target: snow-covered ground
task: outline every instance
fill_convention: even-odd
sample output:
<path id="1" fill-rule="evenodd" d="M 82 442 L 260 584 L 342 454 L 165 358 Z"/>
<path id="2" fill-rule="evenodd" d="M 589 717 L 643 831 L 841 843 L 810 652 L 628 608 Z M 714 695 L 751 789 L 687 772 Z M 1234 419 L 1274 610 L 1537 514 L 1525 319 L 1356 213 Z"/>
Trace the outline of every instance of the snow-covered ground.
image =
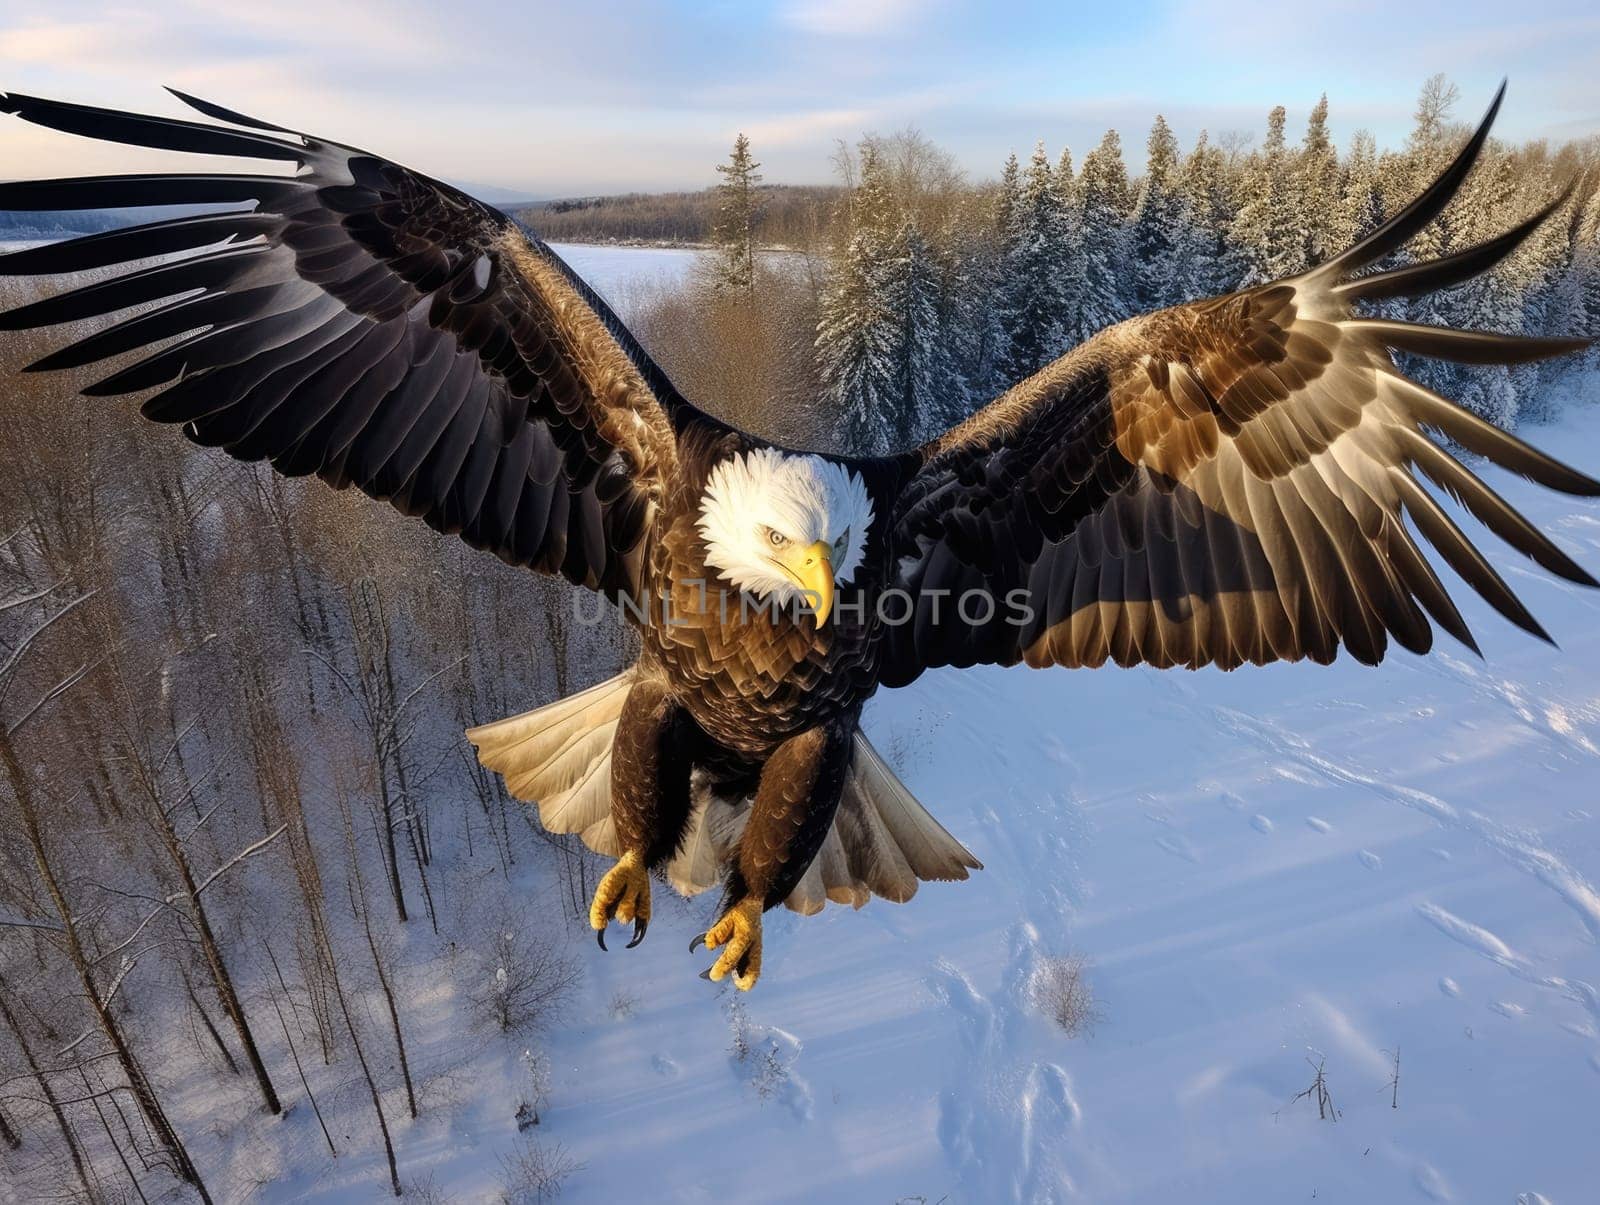
<path id="1" fill-rule="evenodd" d="M 909 783 L 987 865 L 966 884 L 927 885 L 911 903 L 770 919 L 765 976 L 744 1007 L 775 1038 L 789 1083 L 764 1101 L 728 1053 L 730 993 L 693 977 L 705 958 L 685 953 L 703 908 L 668 910 L 635 952 L 586 951 L 588 1018 L 556 1035 L 557 1081 L 546 1130 L 587 1165 L 569 1186 L 572 1201 L 615 1201 L 647 1183 L 661 1200 L 1218 1202 L 1349 1201 L 1591 1202 L 1600 1194 L 1600 891 L 1600 594 L 1556 582 L 1510 552 L 1495 558 L 1562 647 L 1554 650 L 1518 633 L 1462 594 L 1486 660 L 1445 642 L 1426 660 L 1401 652 L 1376 671 L 1350 663 L 1222 672 L 943 671 L 874 701 L 866 725 L 881 746 L 899 751 Z M 1029 1006 L 1028 982 L 1040 957 L 1085 955 L 1102 1018 L 1090 1035 L 1069 1040 Z M 1493 473 L 1492 482 L 1588 567 L 1600 568 L 1600 508 Z M 1582 466 L 1600 467 L 1600 408 L 1576 406 L 1561 422 L 1526 434 Z M 1324 1063 L 1338 1121 L 1295 1096 L 1315 1075 L 1308 1061 Z M 614 1021 L 606 1007 L 615 990 L 639 996 L 633 1016 Z M 1399 1050 L 1398 1108 L 1388 1083 Z"/>
<path id="2" fill-rule="evenodd" d="M 1429 659 L 1397 652 L 1383 668 L 1291 666 L 1223 673 L 943 671 L 873 700 L 866 727 L 922 798 L 987 866 L 967 883 L 927 885 L 909 905 L 768 916 L 765 975 L 747 998 L 696 977 L 711 958 L 686 952 L 715 902 L 657 896 L 657 916 L 642 947 L 603 954 L 575 923 L 569 951 L 585 971 L 576 1001 L 537 1043 L 553 1063 L 549 1103 L 536 1135 L 583 1165 L 566 1183 L 563 1201 L 955 1202 L 1519 1202 L 1578 1205 L 1600 1199 L 1600 685 L 1600 595 L 1553 579 L 1470 527 L 1562 647 L 1554 650 L 1512 629 L 1462 587 L 1456 595 L 1485 652 L 1484 661 L 1444 639 Z M 459 1201 L 491 1199 L 516 1135 L 517 1047 L 471 1030 L 457 988 L 475 951 L 444 946 L 414 927 L 402 952 L 402 988 L 423 1116 L 408 1122 L 393 1092 L 385 1099 L 407 1185 L 429 1177 Z M 243 1088 L 232 1101 L 175 1086 L 177 1112 L 218 1193 L 236 1201 L 377 1200 L 387 1182 L 370 1112 L 353 1077 L 319 1090 L 342 1154 L 333 1161 L 273 1042 L 290 1115 L 262 1122 Z M 1600 571 L 1600 502 L 1556 496 L 1494 471 L 1488 479 L 1590 570 Z M 1085 957 L 1100 1019 L 1089 1033 L 1069 1039 L 1030 1003 L 1035 967 L 1052 956 Z M 623 291 L 642 272 L 685 270 L 693 252 L 562 247 L 604 293 Z M 1600 380 L 1555 423 L 1523 434 L 1575 464 L 1600 470 Z M 553 886 L 530 875 L 513 898 L 518 909 L 555 909 Z M 1321 1063 L 1338 1120 L 1297 1096 L 1314 1076 Z M 457 887 L 442 907 L 482 909 L 485 900 Z M 730 1052 L 739 1027 L 752 1051 L 742 1062 Z"/>
<path id="3" fill-rule="evenodd" d="M 1382 668 L 1289 666 L 1233 673 L 944 671 L 873 701 L 866 725 L 922 797 L 987 865 L 967 883 L 927 885 L 909 905 L 769 916 L 765 976 L 748 998 L 696 977 L 710 958 L 686 952 L 712 904 L 665 899 L 641 948 L 602 954 L 575 924 L 570 949 L 586 971 L 578 1002 L 540 1043 L 554 1064 L 550 1103 L 537 1134 L 581 1163 L 562 1199 L 605 1203 L 647 1192 L 657 1201 L 1034 1202 L 1593 1202 L 1600 1169 L 1594 1138 L 1600 1067 L 1600 594 L 1556 582 L 1508 552 L 1495 558 L 1563 647 L 1554 650 L 1516 632 L 1462 592 L 1486 660 L 1445 642 L 1430 659 L 1398 653 Z M 445 978 L 419 958 L 410 968 L 420 1065 L 464 1064 L 426 1089 L 423 1119 L 396 1132 L 406 1178 L 426 1174 L 467 1201 L 494 1193 L 502 1154 L 515 1142 L 516 1058 L 461 1032 Z M 300 1173 L 263 1189 L 260 1199 L 344 1201 L 379 1192 L 382 1168 L 359 1111 L 349 1110 L 363 1153 L 323 1160 L 307 1117 L 283 1159 Z M 1030 983 L 1041 958 L 1084 956 L 1101 1018 L 1089 1034 L 1068 1039 L 1031 1005 Z M 1587 566 L 1600 567 L 1600 504 L 1552 495 L 1496 472 L 1491 481 Z M 1561 423 L 1527 433 L 1580 465 L 1600 466 L 1600 408 L 1574 403 Z M 1308 1098 L 1314 1063 L 1323 1065 L 1338 1120 L 1322 1120 Z M 731 1054 L 736 1020 L 754 1049 L 742 1063 Z"/>

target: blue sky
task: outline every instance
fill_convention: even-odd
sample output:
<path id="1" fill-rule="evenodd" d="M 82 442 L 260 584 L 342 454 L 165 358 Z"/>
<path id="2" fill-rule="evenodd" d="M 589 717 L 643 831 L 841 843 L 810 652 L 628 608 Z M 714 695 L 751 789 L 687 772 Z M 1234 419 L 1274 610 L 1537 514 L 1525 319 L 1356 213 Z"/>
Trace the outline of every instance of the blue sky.
<path id="1" fill-rule="evenodd" d="M 1107 126 L 1117 126 L 1136 157 L 1153 114 L 1164 113 L 1186 145 L 1199 129 L 1258 131 L 1271 104 L 1284 103 L 1297 124 L 1322 91 L 1329 93 L 1336 138 L 1365 126 L 1384 144 L 1402 140 L 1420 81 L 1445 70 L 1462 88 L 1461 118 L 1476 118 L 1502 75 L 1512 82 L 1500 129 L 1508 138 L 1600 135 L 1600 18 L 1591 2 L 1406 4 L 1396 0 L 1177 0 L 1164 4 L 970 3 L 965 0 L 781 0 L 686 3 L 299 0 L 246 4 L 169 0 L 159 6 L 102 0 L 32 4 L 8 0 L 0 12 L 0 88 L 163 112 L 176 110 L 159 86 L 169 83 L 241 110 L 378 151 L 433 174 L 537 197 L 705 185 L 737 130 L 749 132 L 769 181 L 824 182 L 834 140 L 913 124 L 954 152 L 974 178 L 993 177 L 1007 150 L 1070 145 L 1079 158 Z M 0 123 L 0 177 L 128 169 L 132 153 L 20 128 Z"/>

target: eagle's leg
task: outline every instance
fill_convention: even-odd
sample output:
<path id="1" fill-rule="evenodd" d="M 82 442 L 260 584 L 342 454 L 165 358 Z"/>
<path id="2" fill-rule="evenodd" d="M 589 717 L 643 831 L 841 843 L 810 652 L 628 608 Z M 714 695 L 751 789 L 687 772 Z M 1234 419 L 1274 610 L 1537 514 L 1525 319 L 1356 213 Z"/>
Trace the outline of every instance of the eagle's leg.
<path id="1" fill-rule="evenodd" d="M 601 948 L 605 949 L 604 931 L 612 919 L 636 927 L 628 949 L 638 944 L 646 934 L 651 914 L 650 870 L 673 853 L 689 814 L 690 766 L 681 741 L 674 737 L 685 716 L 662 681 L 642 677 L 630 690 L 618 721 L 611 758 L 612 801 L 611 813 L 622 857 L 600 880 L 591 903 L 590 922 Z"/>
<path id="2" fill-rule="evenodd" d="M 784 901 L 799 882 L 820 849 L 832 823 L 845 782 L 852 745 L 853 723 L 840 722 L 802 732 L 780 745 L 763 767 L 751 814 L 742 835 L 736 859 L 730 871 L 721 918 L 695 943 L 723 951 L 705 977 L 719 981 L 732 972 L 736 988 L 749 991 L 760 975 L 762 950 L 761 913 Z"/>

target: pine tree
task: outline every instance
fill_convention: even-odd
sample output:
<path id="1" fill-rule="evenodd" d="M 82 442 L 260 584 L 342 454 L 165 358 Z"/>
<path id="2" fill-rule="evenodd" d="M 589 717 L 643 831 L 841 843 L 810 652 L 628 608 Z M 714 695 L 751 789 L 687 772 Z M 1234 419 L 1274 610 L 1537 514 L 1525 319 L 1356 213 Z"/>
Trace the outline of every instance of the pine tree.
<path id="1" fill-rule="evenodd" d="M 1359 129 L 1354 135 L 1343 176 L 1343 181 L 1328 236 L 1330 253 L 1336 255 L 1357 242 L 1381 224 L 1384 215 L 1375 144 L 1371 133 Z"/>
<path id="2" fill-rule="evenodd" d="M 728 164 L 718 164 L 716 170 L 724 177 L 718 186 L 718 211 L 712 239 L 720 249 L 715 265 L 714 278 L 717 287 L 750 291 L 754 286 L 755 227 L 758 216 L 758 199 L 754 187 L 763 178 L 755 171 L 761 165 L 752 158 L 748 137 L 741 132 L 737 136 Z"/>
<path id="3" fill-rule="evenodd" d="M 1269 113 L 1267 137 L 1260 152 L 1250 157 L 1241 186 L 1240 205 L 1232 226 L 1233 241 L 1243 254 L 1246 265 L 1245 283 L 1254 284 L 1292 276 L 1306 269 L 1306 234 L 1295 205 L 1288 153 L 1284 142 L 1286 110 L 1278 105 Z"/>
<path id="4" fill-rule="evenodd" d="M 1566 332 L 1596 336 L 1600 336 L 1600 189 L 1591 183 L 1577 219 L 1577 234 L 1574 241 L 1574 259 L 1571 271 L 1575 301 L 1572 308 L 1571 325 L 1559 329 Z M 1600 340 L 1591 345 L 1585 357 L 1586 365 L 1600 369 Z"/>
<path id="5" fill-rule="evenodd" d="M 1147 140 L 1147 166 L 1134 209 L 1130 239 L 1136 282 L 1134 300 L 1139 310 L 1150 311 L 1175 303 L 1183 293 L 1183 261 L 1188 254 L 1183 205 L 1178 189 L 1179 153 L 1178 143 L 1162 115 L 1157 115 Z"/>
<path id="6" fill-rule="evenodd" d="M 1127 288 L 1129 273 L 1129 189 L 1117 131 L 1108 131 L 1098 146 L 1085 157 L 1080 180 L 1083 287 L 1075 319 L 1068 327 L 1069 343 L 1080 342 L 1134 313 L 1136 305 Z"/>
<path id="7" fill-rule="evenodd" d="M 873 146 L 863 145 L 859 181 L 848 200 L 847 241 L 834 259 L 822 301 L 816 343 L 825 398 L 832 408 L 842 437 L 850 449 L 861 453 L 886 452 L 896 436 L 896 412 L 903 398 L 903 322 L 892 308 L 896 283 L 894 205 L 886 170 Z"/>
<path id="8" fill-rule="evenodd" d="M 899 344 L 900 399 L 891 423 L 891 448 L 907 448 L 958 420 L 967 410 L 967 394 L 953 354 L 954 341 L 947 327 L 947 310 L 939 263 L 913 219 L 904 221 L 895 241 L 890 292 L 886 300 L 892 312 L 899 314 L 902 325 Z"/>
<path id="9" fill-rule="evenodd" d="M 974 390 L 988 397 L 1011 385 L 1008 366 L 1011 353 L 1008 314 L 1014 283 L 1009 270 L 1010 255 L 1018 240 L 1017 224 L 1022 202 L 1020 165 L 1014 152 L 1007 159 L 985 221 L 966 224 L 969 230 L 956 229 L 957 278 L 952 307 L 956 311 L 954 336 L 963 350 L 964 376 Z"/>
<path id="10" fill-rule="evenodd" d="M 1067 213 L 1052 167 L 1041 141 L 1030 161 L 1014 223 L 1014 237 L 1007 256 L 1008 290 L 1005 299 L 1005 317 L 1010 345 L 1005 367 L 1010 381 L 1022 380 L 1062 353 L 1066 346 L 1064 285 L 1070 247 Z"/>
<path id="11" fill-rule="evenodd" d="M 1188 242 L 1181 267 L 1180 296 L 1187 299 L 1215 296 L 1232 290 L 1238 283 L 1243 270 L 1241 259 L 1229 241 L 1229 228 L 1232 216 L 1225 158 L 1221 149 L 1211 145 L 1206 131 L 1201 131 L 1194 147 L 1185 160 L 1179 183 Z"/>
<path id="12" fill-rule="evenodd" d="M 1073 326 L 1082 306 L 1085 283 L 1082 194 L 1081 181 L 1075 176 L 1070 148 L 1064 147 L 1055 167 L 1054 181 L 1065 222 L 1064 264 L 1060 271 L 1061 317 L 1063 344 L 1069 348 L 1075 342 Z"/>
<path id="13" fill-rule="evenodd" d="M 1308 265 L 1324 263 L 1342 249 L 1337 238 L 1339 189 L 1339 169 L 1338 158 L 1327 129 L 1328 101 L 1325 93 L 1311 112 L 1302 146 L 1294 166 L 1294 203 L 1300 215 L 1305 232 L 1304 258 Z"/>

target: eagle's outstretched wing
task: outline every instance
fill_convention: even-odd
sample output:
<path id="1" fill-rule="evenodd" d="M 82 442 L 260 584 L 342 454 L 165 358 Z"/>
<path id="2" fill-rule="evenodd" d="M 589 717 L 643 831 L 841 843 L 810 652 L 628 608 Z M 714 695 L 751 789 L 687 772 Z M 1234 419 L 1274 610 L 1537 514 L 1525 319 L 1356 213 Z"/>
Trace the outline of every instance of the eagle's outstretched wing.
<path id="1" fill-rule="evenodd" d="M 1474 163 L 1500 99 L 1482 125 L 1441 178 L 1407 208 L 1335 260 L 1289 280 L 1159 312 L 1111 327 L 921 450 L 922 465 L 902 496 L 896 522 L 897 586 L 915 599 L 915 620 L 889 628 L 884 682 L 901 685 L 929 666 L 974 664 L 1202 666 L 1335 657 L 1340 643 L 1361 662 L 1377 663 L 1391 638 L 1415 652 L 1430 648 L 1432 620 L 1475 649 L 1470 632 L 1406 525 L 1406 518 L 1460 576 L 1511 621 L 1541 637 L 1545 633 L 1500 577 L 1415 477 L 1420 472 L 1518 550 L 1566 579 L 1594 586 L 1596 581 L 1427 434 L 1430 430 L 1546 486 L 1572 494 L 1600 495 L 1598 484 L 1404 377 L 1390 358 L 1393 350 L 1468 363 L 1512 364 L 1579 350 L 1589 340 L 1530 338 L 1411 325 L 1355 315 L 1354 302 L 1422 294 L 1469 279 L 1510 253 L 1556 206 L 1485 244 L 1436 261 L 1363 276 L 1358 273 L 1407 241 L 1441 212 Z"/>
<path id="2" fill-rule="evenodd" d="M 190 439 L 295 475 L 315 473 L 338 488 L 352 485 L 510 562 L 561 575 L 614 596 L 635 596 L 652 516 L 676 456 L 674 421 L 692 412 L 605 305 L 549 249 L 503 214 L 456 189 L 366 152 L 256 120 L 186 96 L 179 98 L 226 126 L 137 115 L 0 93 L 0 109 L 42 126 L 129 145 L 269 161 L 295 174 L 130 175 L 0 184 L 0 210 L 96 209 L 141 206 L 232 206 L 0 256 L 0 275 L 95 273 L 87 282 L 0 315 L 0 331 L 126 314 L 29 367 L 66 370 L 120 356 L 118 369 L 83 391 L 95 397 L 157 390 L 143 405 L 148 418 L 182 425 Z"/>

